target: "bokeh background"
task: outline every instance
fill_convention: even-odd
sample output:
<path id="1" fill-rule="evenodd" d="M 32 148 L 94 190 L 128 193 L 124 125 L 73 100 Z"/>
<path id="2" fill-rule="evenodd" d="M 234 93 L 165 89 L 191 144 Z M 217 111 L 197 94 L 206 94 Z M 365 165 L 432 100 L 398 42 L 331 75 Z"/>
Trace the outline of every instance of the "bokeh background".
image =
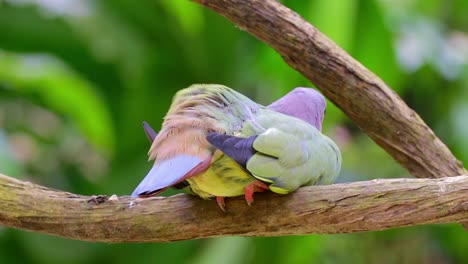
<path id="1" fill-rule="evenodd" d="M 0 172 L 20 179 L 32 181 L 50 187 L 81 194 L 128 195 L 151 167 L 146 155 L 149 145 L 140 124 L 145 120 L 158 130 L 175 91 L 194 83 L 220 83 L 234 88 L 261 103 L 268 104 L 297 86 L 314 86 L 286 65 L 273 50 L 215 13 L 189 1 L 125 0 L 0 0 Z M 299 13 L 385 81 L 429 124 L 462 162 L 468 163 L 468 0 L 366 0 L 298 1 L 281 1 Z M 468 236 L 458 224 L 401 228 L 394 230 L 358 234 L 297 236 L 274 238 L 248 238 L 234 237 L 170 243 L 124 244 L 117 245 L 81 242 L 0 227 L 0 263 L 305 263 L 468 263 Z M 324 131 L 341 146 L 344 161 L 340 182 L 346 182 L 380 178 L 412 177 L 364 134 L 336 107 L 329 103 Z"/>

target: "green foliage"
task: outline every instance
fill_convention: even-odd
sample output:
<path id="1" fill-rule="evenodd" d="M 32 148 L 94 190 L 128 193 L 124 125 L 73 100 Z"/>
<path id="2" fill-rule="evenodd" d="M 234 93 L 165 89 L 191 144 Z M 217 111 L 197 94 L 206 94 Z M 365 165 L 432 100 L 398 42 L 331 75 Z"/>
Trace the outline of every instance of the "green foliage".
<path id="1" fill-rule="evenodd" d="M 157 130 L 175 92 L 194 83 L 221 83 L 236 89 L 263 104 L 268 104 L 296 86 L 314 86 L 310 82 L 285 64 L 276 52 L 215 13 L 189 1 L 185 1 L 119 0 L 112 1 L 94 0 L 53 1 L 37 0 L 0 0 L 0 172 L 49 186 L 83 194 L 130 194 L 152 164 L 146 162 L 149 144 L 141 128 L 141 121 L 146 120 Z M 468 18 L 468 1 L 378 0 L 302 1 L 284 0 L 285 4 L 308 20 L 386 82 L 408 102 L 449 146 L 461 161 L 468 163 L 468 146 L 466 118 L 468 111 Z M 4 228 L 0 228 L 0 263 L 128 263 L 132 262 L 195 263 L 424 263 L 434 260 L 441 263 L 468 263 L 467 240 L 459 225 L 416 227 L 380 232 L 346 235 L 320 235 L 274 238 L 224 238 L 161 244 L 134 244 L 112 245 L 86 243 Z M 324 129 L 341 147 L 343 154 L 343 168 L 339 182 L 388 177 L 409 177 L 408 173 L 366 136 L 362 134 L 338 108 L 329 104 Z"/>
<path id="2" fill-rule="evenodd" d="M 62 114 L 74 120 L 91 142 L 98 150 L 103 151 L 107 154 L 111 154 L 114 148 L 115 140 L 109 112 L 104 102 L 96 94 L 97 90 L 85 79 L 82 78 L 54 58 L 43 55 L 19 55 L 3 52 L 0 55 L 0 80 L 9 84 L 11 89 L 13 89 L 19 96 L 32 98 L 33 97 L 48 108 L 57 113 Z"/>

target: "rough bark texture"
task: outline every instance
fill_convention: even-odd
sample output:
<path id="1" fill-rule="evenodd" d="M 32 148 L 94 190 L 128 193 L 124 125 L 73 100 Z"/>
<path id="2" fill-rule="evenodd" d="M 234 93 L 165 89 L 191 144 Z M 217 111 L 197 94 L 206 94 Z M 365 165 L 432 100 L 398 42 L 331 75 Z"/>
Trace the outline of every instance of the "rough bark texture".
<path id="1" fill-rule="evenodd" d="M 413 110 L 408 107 L 401 98 L 380 79 L 367 69 L 296 13 L 274 0 L 191 0 L 209 8 L 226 17 L 240 28 L 250 33 L 274 48 L 290 66 L 300 72 L 319 88 L 323 93 L 327 97 L 340 108 L 365 132 L 413 175 L 417 177 L 430 178 L 453 176 L 467 173 L 460 161 L 456 159 L 445 145 Z"/>
<path id="2" fill-rule="evenodd" d="M 133 199 L 128 197 L 106 196 L 87 197 L 53 190 L 33 184 L 16 180 L 0 174 L 0 225 L 88 241 L 123 242 L 171 241 L 230 235 L 249 236 L 274 236 L 300 234 L 324 234 L 381 230 L 390 228 L 431 223 L 468 222 L 468 175 L 439 179 L 405 179 L 379 180 L 303 188 L 290 195 L 282 196 L 269 193 L 256 195 L 256 204 L 252 207 L 247 207 L 242 198 L 228 199 L 228 213 L 221 213 L 215 203 L 186 195 L 179 195 L 167 198 Z M 398 96 L 378 78 L 295 13 L 273 0 L 192 0 L 210 8 L 232 20 L 239 27 L 251 33 L 277 50 L 288 64 L 309 78 L 329 98 L 357 123 L 363 130 L 415 176 L 435 178 L 465 174 L 465 169 L 413 110 L 409 108 Z"/>
<path id="3" fill-rule="evenodd" d="M 214 201 L 207 201 L 187 195 L 178 195 L 166 198 L 133 199 L 129 197 L 83 196 L 49 189 L 27 182 L 19 181 L 0 174 L 0 224 L 12 227 L 81 240 L 111 242 L 160 242 L 232 235 L 241 236 L 276 236 L 300 234 L 326 234 L 381 230 L 398 227 L 423 224 L 468 221 L 468 176 L 462 176 L 439 179 L 402 179 L 380 180 L 323 186 L 305 187 L 290 195 L 276 195 L 272 193 L 257 194 L 255 204 L 249 208 L 241 197 L 227 200 L 228 212 L 223 214 Z"/>

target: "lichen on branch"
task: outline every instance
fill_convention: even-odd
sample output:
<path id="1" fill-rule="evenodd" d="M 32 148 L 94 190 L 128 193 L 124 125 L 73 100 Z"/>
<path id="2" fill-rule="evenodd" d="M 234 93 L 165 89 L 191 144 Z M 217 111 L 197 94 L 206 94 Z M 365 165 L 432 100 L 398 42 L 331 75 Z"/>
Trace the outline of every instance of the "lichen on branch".
<path id="1" fill-rule="evenodd" d="M 134 199 L 129 197 L 105 196 L 82 196 L 50 189 L 27 182 L 20 181 L 0 174 L 0 225 L 81 240 L 119 243 L 126 242 L 162 242 L 224 236 L 269 236 L 346 233 L 382 230 L 397 227 L 435 223 L 468 222 L 468 176 L 462 176 L 439 179 L 394 179 L 378 180 L 323 186 L 304 187 L 289 195 L 279 195 L 272 193 L 261 193 L 255 195 L 256 203 L 249 207 L 242 198 L 232 198 L 227 201 L 228 211 L 223 214 L 214 202 L 183 194 L 170 197 L 158 197 L 143 199 Z"/>

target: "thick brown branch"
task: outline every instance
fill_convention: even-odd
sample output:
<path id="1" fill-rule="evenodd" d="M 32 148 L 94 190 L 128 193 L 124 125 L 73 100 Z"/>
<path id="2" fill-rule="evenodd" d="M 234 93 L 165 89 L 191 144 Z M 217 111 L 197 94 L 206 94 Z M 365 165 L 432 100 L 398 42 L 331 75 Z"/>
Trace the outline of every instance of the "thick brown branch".
<path id="1" fill-rule="evenodd" d="M 379 230 L 412 225 L 468 221 L 468 176 L 462 176 L 439 179 L 402 179 L 380 180 L 323 186 L 305 187 L 290 195 L 256 194 L 256 203 L 250 208 L 240 197 L 227 200 L 228 212 L 222 214 L 214 201 L 208 201 L 186 195 L 178 195 L 166 198 L 133 199 L 128 197 L 90 197 L 52 190 L 31 183 L 19 181 L 0 174 L 0 224 L 6 226 L 82 240 L 93 241 L 118 242 L 171 241 L 232 235 L 243 236 L 273 236 L 307 234 L 344 233 Z"/>
<path id="2" fill-rule="evenodd" d="M 380 79 L 350 56 L 333 42 L 297 14 L 274 0 L 191 0 L 214 10 L 227 18 L 242 29 L 247 31 L 272 47 L 280 54 L 289 65 L 300 72 L 319 88 L 325 95 L 339 107 L 362 129 L 375 141 L 416 177 L 441 177 L 465 174 L 466 172 L 462 165 L 417 114 L 404 103 L 399 96 Z"/>
<path id="3" fill-rule="evenodd" d="M 30 183 L 19 181 L 0 174 L 0 224 L 11 227 L 82 240 L 113 242 L 171 241 L 230 235 L 251 236 L 274 236 L 319 233 L 343 233 L 380 230 L 404 226 L 437 223 L 468 222 L 468 175 L 438 179 L 404 179 L 382 180 L 302 188 L 291 195 L 282 196 L 269 193 L 256 195 L 256 204 L 249 208 L 241 198 L 228 199 L 228 214 L 221 213 L 215 203 L 186 195 L 179 195 L 167 198 L 135 199 L 113 196 L 86 197 L 49 189 Z M 419 177 L 440 177 L 464 174 L 465 170 L 446 147 L 414 112 L 390 89 L 382 81 L 295 13 L 273 0 L 192 0 L 215 10 L 276 49 L 290 65 L 306 76 L 320 88 L 322 92 L 336 104 L 379 144 L 412 173 Z"/>

